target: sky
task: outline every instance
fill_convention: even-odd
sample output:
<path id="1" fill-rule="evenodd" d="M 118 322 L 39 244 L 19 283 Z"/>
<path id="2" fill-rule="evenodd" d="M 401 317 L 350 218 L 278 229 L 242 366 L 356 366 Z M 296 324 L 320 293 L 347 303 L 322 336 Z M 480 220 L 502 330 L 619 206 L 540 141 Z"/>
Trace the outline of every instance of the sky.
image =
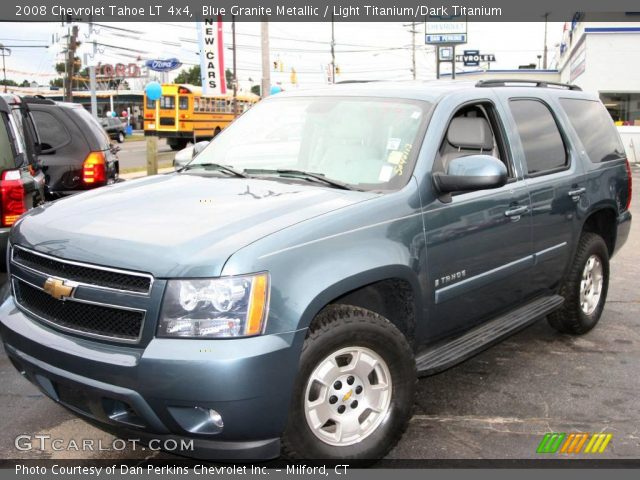
<path id="1" fill-rule="evenodd" d="M 336 62 L 340 72 L 336 80 L 411 80 L 412 42 L 411 25 L 398 23 L 355 23 L 337 22 L 335 26 Z M 97 25 L 96 39 L 100 44 L 97 61 L 104 63 L 133 62 L 143 63 L 145 59 L 177 57 L 186 68 L 199 62 L 196 28 L 193 23 L 145 23 L 123 22 Z M 326 70 L 330 60 L 331 23 L 296 23 L 269 23 L 271 61 L 281 61 L 283 72 L 271 70 L 272 84 L 279 83 L 285 88 L 315 87 L 327 83 Z M 62 60 L 61 50 L 68 27 L 57 23 L 3 23 L 0 43 L 12 48 L 12 55 L 6 58 L 7 78 L 21 82 L 26 79 L 45 86 L 55 75 L 54 64 Z M 468 44 L 458 47 L 457 52 L 468 49 L 495 54 L 496 62 L 491 64 L 491 69 L 517 69 L 520 64 L 538 63 L 537 55 L 542 55 L 544 40 L 544 23 L 468 22 Z M 260 23 L 237 22 L 236 33 L 238 78 L 243 89 L 259 83 L 261 75 Z M 424 24 L 416 24 L 416 74 L 418 79 L 435 79 L 435 47 L 424 44 Z M 553 66 L 555 47 L 562 35 L 563 23 L 549 23 L 548 30 L 549 63 Z M 225 63 L 228 68 L 232 66 L 231 37 L 231 24 L 225 25 Z M 81 25 L 80 41 L 89 38 L 87 25 Z M 297 73 L 298 86 L 290 84 L 292 67 Z M 147 79 L 133 82 L 133 88 L 142 88 Z M 80 57 L 90 49 L 86 41 L 80 52 Z M 18 48 L 24 46 L 45 46 L 49 48 Z M 446 65 L 442 71 L 451 71 Z M 458 72 L 464 68 L 458 64 Z"/>

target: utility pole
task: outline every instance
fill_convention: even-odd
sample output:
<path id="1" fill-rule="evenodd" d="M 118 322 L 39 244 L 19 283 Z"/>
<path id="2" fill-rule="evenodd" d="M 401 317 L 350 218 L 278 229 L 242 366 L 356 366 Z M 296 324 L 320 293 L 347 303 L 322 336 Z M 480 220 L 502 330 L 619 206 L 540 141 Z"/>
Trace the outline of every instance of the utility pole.
<path id="1" fill-rule="evenodd" d="M 2 57 L 3 78 L 4 80 L 4 93 L 7 93 L 7 86 L 6 71 L 5 60 L 5 56 L 10 56 L 11 54 L 11 50 L 0 43 L 0 49 Z"/>
<path id="2" fill-rule="evenodd" d="M 75 54 L 77 47 L 78 26 L 73 26 L 70 33 L 67 51 L 65 86 L 65 101 L 69 102 L 73 102 L 73 94 L 72 90 L 73 86 L 73 79 L 75 67 Z"/>
<path id="3" fill-rule="evenodd" d="M 335 50 L 335 29 L 334 16 L 332 12 L 331 19 L 331 83 L 335 85 L 336 73 Z"/>
<path id="4" fill-rule="evenodd" d="M 548 56 L 547 38 L 548 24 L 548 18 L 550 13 L 546 12 L 544 15 L 545 22 L 544 29 L 544 39 L 543 60 L 543 69 L 547 70 L 548 66 L 548 62 L 547 64 Z"/>
<path id="5" fill-rule="evenodd" d="M 92 38 L 94 34 L 94 27 L 92 22 L 92 18 L 90 16 L 89 29 L 89 34 L 92 41 L 93 48 L 91 61 L 89 68 L 90 81 L 91 101 L 91 112 L 94 118 L 98 119 L 97 104 L 97 98 L 96 91 L 97 87 L 96 76 L 96 72 L 95 65 L 97 49 L 96 42 L 94 38 Z"/>
<path id="6" fill-rule="evenodd" d="M 261 94 L 264 99 L 270 94 L 270 68 L 269 35 L 269 24 L 266 17 L 263 17 L 263 21 L 261 23 L 261 60 L 262 65 Z"/>
<path id="7" fill-rule="evenodd" d="M 404 24 L 403 26 L 412 28 L 408 31 L 412 34 L 412 68 L 411 68 L 413 80 L 416 80 L 417 75 L 416 68 L 416 35 L 418 32 L 416 29 L 417 22 L 413 22 L 408 24 Z"/>
<path id="8" fill-rule="evenodd" d="M 236 52 L 236 26 L 235 15 L 232 15 L 232 44 L 233 78 L 233 110 L 234 120 L 237 116 L 237 75 Z"/>

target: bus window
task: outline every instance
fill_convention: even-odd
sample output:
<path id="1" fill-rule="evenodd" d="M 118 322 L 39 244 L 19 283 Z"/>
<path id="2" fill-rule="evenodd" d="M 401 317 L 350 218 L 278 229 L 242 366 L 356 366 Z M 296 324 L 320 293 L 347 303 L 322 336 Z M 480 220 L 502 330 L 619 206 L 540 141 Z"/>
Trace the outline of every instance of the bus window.
<path id="1" fill-rule="evenodd" d="M 179 99 L 179 109 L 182 110 L 187 110 L 188 108 L 188 97 L 184 96 L 180 96 Z"/>
<path id="2" fill-rule="evenodd" d="M 156 102 L 155 100 L 151 100 L 148 98 L 147 97 L 146 104 L 146 108 L 149 109 L 155 110 L 156 106 Z"/>
<path id="3" fill-rule="evenodd" d="M 162 96 L 160 100 L 160 108 L 163 109 L 174 109 L 175 107 L 175 97 L 173 96 Z"/>
<path id="4" fill-rule="evenodd" d="M 199 111 L 200 109 L 200 102 L 199 98 L 195 97 L 194 98 L 194 111 Z"/>

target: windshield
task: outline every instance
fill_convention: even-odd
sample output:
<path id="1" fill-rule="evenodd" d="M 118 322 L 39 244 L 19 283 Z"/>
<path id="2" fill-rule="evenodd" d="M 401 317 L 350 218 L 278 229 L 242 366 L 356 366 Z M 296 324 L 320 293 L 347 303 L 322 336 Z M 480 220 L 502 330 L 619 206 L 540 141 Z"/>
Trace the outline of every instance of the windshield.
<path id="1" fill-rule="evenodd" d="M 427 102 L 392 99 L 349 97 L 299 97 L 268 100 L 258 104 L 239 118 L 212 141 L 210 145 L 189 164 L 190 169 L 197 169 L 197 165 L 216 164 L 230 167 L 237 171 L 253 174 L 266 174 L 278 170 L 296 170 L 309 172 L 359 188 L 385 190 L 401 188 L 412 174 L 415 153 L 421 140 L 430 106 Z"/>

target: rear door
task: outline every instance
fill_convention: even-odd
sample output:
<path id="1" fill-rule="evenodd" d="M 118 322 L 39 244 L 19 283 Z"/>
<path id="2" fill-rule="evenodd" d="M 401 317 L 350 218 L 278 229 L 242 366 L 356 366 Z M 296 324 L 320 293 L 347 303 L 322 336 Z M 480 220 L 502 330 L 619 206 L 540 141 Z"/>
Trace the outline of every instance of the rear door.
<path id="1" fill-rule="evenodd" d="M 547 98 L 542 97 L 510 96 L 505 100 L 512 130 L 514 154 L 518 156 L 524 168 L 524 177 L 531 196 L 532 214 L 532 237 L 535 265 L 529 277 L 531 297 L 555 288 L 561 280 L 572 253 L 572 248 L 580 231 L 578 212 L 578 203 L 586 191 L 582 166 L 576 150 L 572 145 L 553 108 L 553 98 Z"/>

